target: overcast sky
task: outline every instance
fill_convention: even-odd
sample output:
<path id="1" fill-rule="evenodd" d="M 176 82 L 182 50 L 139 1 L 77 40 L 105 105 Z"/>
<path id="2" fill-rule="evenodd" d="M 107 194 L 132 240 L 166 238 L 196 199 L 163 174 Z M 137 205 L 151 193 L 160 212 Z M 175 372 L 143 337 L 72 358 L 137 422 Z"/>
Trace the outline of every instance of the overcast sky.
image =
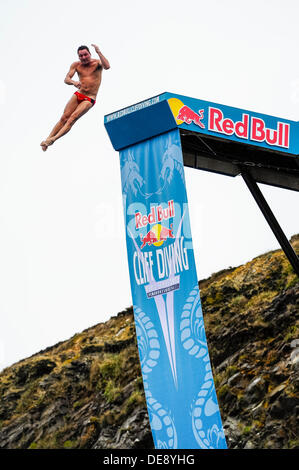
<path id="1" fill-rule="evenodd" d="M 175 0 L 109 0 L 72 0 L 2 0 L 0 22 L 1 65 L 0 84 L 0 326 L 0 369 L 101 322 L 132 304 L 125 246 L 118 154 L 113 149 L 103 125 L 104 115 L 162 92 L 167 91 L 293 120 L 299 120 L 298 0 L 190 0 L 186 2 Z M 241 178 L 232 178 L 186 168 L 187 189 L 198 278 L 203 278 L 221 269 L 239 265 L 266 251 L 278 248 L 278 244 Z M 96 106 L 76 123 L 71 132 L 43 153 L 39 145 L 59 119 L 65 105 L 76 89 L 62 82 L 71 63 L 77 60 L 76 52 L 78 45 L 96 43 L 111 63 L 111 70 L 105 71 Z M 298 210 L 299 194 L 293 191 L 259 185 L 288 237 L 299 232 Z"/>

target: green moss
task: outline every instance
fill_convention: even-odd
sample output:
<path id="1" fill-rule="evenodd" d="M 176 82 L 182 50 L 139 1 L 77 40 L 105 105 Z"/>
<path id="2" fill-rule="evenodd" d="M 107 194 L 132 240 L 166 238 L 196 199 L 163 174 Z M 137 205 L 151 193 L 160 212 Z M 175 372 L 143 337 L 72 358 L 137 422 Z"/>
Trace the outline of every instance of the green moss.
<path id="1" fill-rule="evenodd" d="M 99 371 L 101 375 L 104 379 L 109 379 L 118 377 L 120 375 L 122 367 L 122 361 L 120 355 L 118 354 L 112 355 L 107 356 L 99 366 Z"/>
<path id="2" fill-rule="evenodd" d="M 235 366 L 236 365 L 232 365 L 227 367 L 226 372 L 228 378 L 231 377 L 239 371 L 239 367 Z"/>
<path id="3" fill-rule="evenodd" d="M 41 439 L 35 442 L 33 442 L 29 445 L 28 449 L 54 449 L 59 447 L 56 440 L 53 436 L 54 435 L 47 435 L 47 437 L 43 439 Z"/>
<path id="4" fill-rule="evenodd" d="M 143 390 L 143 381 L 142 376 L 138 376 L 140 377 L 137 377 L 136 381 L 136 385 L 137 389 L 142 390 Z M 0 422 L 0 426 L 1 428 L 1 424 Z"/>
<path id="5" fill-rule="evenodd" d="M 278 293 L 276 290 L 272 291 L 273 290 L 269 290 L 267 291 L 263 291 L 259 293 L 254 296 L 247 302 L 246 307 L 248 309 L 256 307 L 261 307 L 261 306 L 272 302 L 275 296 L 276 297 Z"/>
<path id="6" fill-rule="evenodd" d="M 89 420 L 90 420 L 90 422 L 96 425 L 99 425 L 101 421 L 99 417 L 93 416 L 91 416 Z"/>
<path id="7" fill-rule="evenodd" d="M 110 403 L 117 401 L 121 396 L 121 388 L 115 385 L 115 382 L 112 380 L 108 380 L 108 381 L 105 387 L 104 394 L 105 397 L 109 404 Z"/>
<path id="8" fill-rule="evenodd" d="M 36 442 L 32 442 L 28 448 L 29 449 L 37 449 L 38 448 L 38 444 Z"/>
<path id="9" fill-rule="evenodd" d="M 286 283 L 286 287 L 284 288 L 288 289 L 295 286 L 299 281 L 298 276 L 294 274 L 289 276 Z"/>
<path id="10" fill-rule="evenodd" d="M 292 449 L 298 449 L 299 447 L 299 439 L 292 439 L 294 440 L 290 440 L 288 444 L 289 444 L 289 448 Z"/>
<path id="11" fill-rule="evenodd" d="M 233 297 L 230 302 L 230 305 L 234 307 L 236 306 L 239 307 L 243 307 L 248 301 L 247 297 L 244 295 L 238 295 L 234 297 Z"/>
<path id="12" fill-rule="evenodd" d="M 299 328 L 297 324 L 296 325 L 292 325 L 288 328 L 285 337 L 284 335 L 284 340 L 285 342 L 289 342 L 289 341 L 297 336 L 297 333 Z"/>
<path id="13" fill-rule="evenodd" d="M 81 407 L 82 407 L 83 403 L 81 400 L 77 400 L 79 401 L 75 401 L 73 405 L 73 409 L 77 409 Z"/>
<path id="14" fill-rule="evenodd" d="M 221 386 L 217 391 L 218 398 L 220 399 L 224 397 L 229 391 L 229 387 L 226 383 L 225 385 Z"/>
<path id="15" fill-rule="evenodd" d="M 63 448 L 66 449 L 72 449 L 77 447 L 77 441 L 74 441 L 68 440 L 63 443 Z"/>
<path id="16" fill-rule="evenodd" d="M 129 414 L 135 408 L 138 406 L 143 405 L 145 405 L 145 398 L 143 393 L 140 392 L 142 391 L 137 390 L 135 391 L 134 391 L 128 399 L 125 404 L 125 409 L 127 414 Z"/>
<path id="17" fill-rule="evenodd" d="M 20 414 L 21 413 L 26 412 L 35 405 L 36 405 L 37 399 L 40 400 L 42 395 L 38 394 L 38 389 L 39 379 L 37 379 L 30 384 L 24 392 L 20 398 L 18 402 L 15 410 L 16 414 Z M 44 395 L 44 393 L 41 394 Z"/>
<path id="18" fill-rule="evenodd" d="M 75 355 L 74 354 L 63 362 L 62 365 L 65 366 L 69 365 L 72 362 L 79 359 L 80 357 L 80 353 L 79 353 Z"/>
<path id="19" fill-rule="evenodd" d="M 242 430 L 242 434 L 246 435 L 249 434 L 252 428 L 252 426 L 250 425 L 246 426 L 244 426 Z"/>

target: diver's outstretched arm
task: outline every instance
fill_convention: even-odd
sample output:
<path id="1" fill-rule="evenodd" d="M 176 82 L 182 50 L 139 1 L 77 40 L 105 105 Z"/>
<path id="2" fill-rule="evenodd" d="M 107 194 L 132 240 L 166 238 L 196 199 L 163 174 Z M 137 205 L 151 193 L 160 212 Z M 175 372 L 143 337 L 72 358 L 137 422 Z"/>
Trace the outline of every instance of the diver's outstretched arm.
<path id="1" fill-rule="evenodd" d="M 91 45 L 94 47 L 94 48 L 100 59 L 101 64 L 105 70 L 109 69 L 110 68 L 110 64 L 109 62 L 101 52 L 98 46 L 94 44 Z"/>

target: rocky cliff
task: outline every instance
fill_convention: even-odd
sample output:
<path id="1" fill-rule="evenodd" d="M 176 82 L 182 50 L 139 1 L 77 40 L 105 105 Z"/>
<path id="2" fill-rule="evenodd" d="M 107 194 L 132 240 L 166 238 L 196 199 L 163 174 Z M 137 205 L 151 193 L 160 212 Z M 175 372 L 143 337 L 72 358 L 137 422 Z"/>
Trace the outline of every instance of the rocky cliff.
<path id="1" fill-rule="evenodd" d="M 277 250 L 258 257 L 242 266 L 225 270 L 199 282 L 208 341 L 216 388 L 229 448 L 299 448 L 298 416 L 299 402 L 299 281 L 282 252 Z M 105 322 L 90 328 L 2 371 L 0 375 L 0 448 L 153 448 L 138 358 L 132 307 Z M 299 236 L 294 236 L 291 241 L 295 250 L 299 253 Z"/>

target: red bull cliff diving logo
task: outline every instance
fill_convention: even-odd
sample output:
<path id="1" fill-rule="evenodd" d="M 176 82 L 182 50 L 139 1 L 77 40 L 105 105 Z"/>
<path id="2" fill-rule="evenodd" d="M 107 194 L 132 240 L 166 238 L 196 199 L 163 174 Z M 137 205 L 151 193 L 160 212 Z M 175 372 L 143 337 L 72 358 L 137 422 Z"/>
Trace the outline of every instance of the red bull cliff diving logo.
<path id="1" fill-rule="evenodd" d="M 208 130 L 217 133 L 228 136 L 234 136 L 241 139 L 255 141 L 253 142 L 265 143 L 271 146 L 286 148 L 290 148 L 290 124 L 285 122 L 278 121 L 274 127 L 267 127 L 265 122 L 262 118 L 245 113 L 242 114 L 241 120 L 233 120 L 232 118 L 225 116 L 223 110 L 209 105 L 207 115 Z M 176 98 L 170 98 L 168 102 L 177 124 L 180 125 L 184 123 L 188 125 L 195 124 L 205 130 L 205 125 L 202 121 L 204 118 L 204 109 L 201 109 L 196 112 L 186 105 L 180 100 Z"/>
<path id="2" fill-rule="evenodd" d="M 167 220 L 175 216 L 175 212 L 173 200 L 169 200 L 168 203 L 168 207 L 164 208 L 160 205 L 156 207 L 152 206 L 150 213 L 147 215 L 142 215 L 139 211 L 135 215 L 135 228 L 138 229 L 146 226 L 149 224 L 153 225 L 151 229 L 144 235 L 139 235 L 142 243 L 141 248 L 142 250 L 146 245 L 150 246 L 152 245 L 156 246 L 160 246 L 169 238 L 174 238 L 171 224 L 169 228 L 160 224 L 163 220 Z"/>
<path id="3" fill-rule="evenodd" d="M 155 256 L 152 251 L 142 252 L 129 228 L 128 231 L 135 246 L 135 252 L 133 256 L 133 263 L 135 278 L 137 285 L 143 285 L 148 299 L 154 299 L 161 325 L 166 346 L 174 382 L 176 389 L 178 385 L 176 361 L 174 321 L 174 292 L 180 289 L 180 271 L 189 270 L 189 266 L 187 250 L 184 246 L 184 238 L 181 234 L 183 220 L 185 215 L 185 210 L 179 222 L 174 242 L 172 245 L 163 249 L 155 249 Z M 158 208 L 163 206 L 158 206 L 151 209 L 150 213 L 146 216 L 139 215 L 135 220 L 146 225 L 146 218 L 155 221 L 159 213 L 162 218 L 162 211 L 158 212 Z M 168 201 L 168 213 L 163 211 L 164 217 L 169 218 L 174 210 L 173 201 Z"/>
<path id="4" fill-rule="evenodd" d="M 175 205 L 173 200 L 168 200 L 167 207 L 160 205 L 152 206 L 149 213 L 145 214 L 138 212 L 135 213 L 135 228 L 137 231 L 146 227 L 151 226 L 145 235 L 139 233 L 140 243 L 140 247 L 134 252 L 133 259 L 134 274 L 137 285 L 143 285 L 149 283 L 155 276 L 160 280 L 168 278 L 170 273 L 176 274 L 189 269 L 188 251 L 185 245 L 185 238 L 181 235 L 177 239 L 178 233 L 174 236 L 173 229 L 175 214 Z M 173 241 L 174 243 L 165 244 L 169 240 Z M 145 250 L 146 246 L 148 248 L 154 248 L 154 250 L 149 249 Z M 136 241 L 134 240 L 135 248 L 137 245 Z M 177 283 L 174 287 L 178 288 Z"/>

